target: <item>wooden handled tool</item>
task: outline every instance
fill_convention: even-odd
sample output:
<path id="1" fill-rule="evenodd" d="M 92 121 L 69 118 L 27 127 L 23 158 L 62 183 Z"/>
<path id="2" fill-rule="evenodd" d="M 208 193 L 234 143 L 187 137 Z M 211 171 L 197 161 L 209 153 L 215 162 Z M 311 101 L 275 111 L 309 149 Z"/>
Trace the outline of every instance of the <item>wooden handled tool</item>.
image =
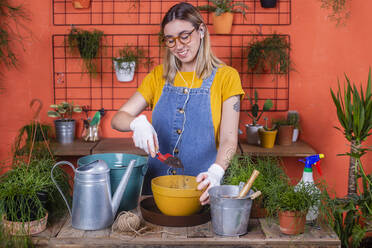
<path id="1" fill-rule="evenodd" d="M 259 174 L 259 171 L 255 170 L 254 170 L 251 176 L 248 180 L 247 182 L 239 193 L 240 194 L 236 197 L 239 199 L 240 198 L 244 198 L 247 194 L 251 188 L 255 180 Z"/>

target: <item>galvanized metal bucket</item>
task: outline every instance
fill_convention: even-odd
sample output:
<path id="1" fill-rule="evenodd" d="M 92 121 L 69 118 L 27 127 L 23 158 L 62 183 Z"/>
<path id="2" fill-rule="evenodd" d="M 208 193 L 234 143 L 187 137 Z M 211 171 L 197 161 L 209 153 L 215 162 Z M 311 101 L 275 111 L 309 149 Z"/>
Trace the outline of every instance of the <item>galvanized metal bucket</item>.
<path id="1" fill-rule="evenodd" d="M 58 142 L 64 144 L 73 143 L 75 135 L 75 120 L 70 120 L 66 121 L 59 119 L 58 120 L 54 120 L 56 133 L 56 138 Z"/>
<path id="2" fill-rule="evenodd" d="M 241 199 L 235 199 L 234 197 L 238 196 L 239 192 L 239 187 L 232 185 L 222 185 L 213 187 L 209 190 L 211 213 L 212 224 L 213 230 L 217 235 L 228 236 L 235 236 L 244 235 L 247 231 L 252 203 L 252 201 L 249 197 L 253 192 L 251 189 L 247 196 Z"/>

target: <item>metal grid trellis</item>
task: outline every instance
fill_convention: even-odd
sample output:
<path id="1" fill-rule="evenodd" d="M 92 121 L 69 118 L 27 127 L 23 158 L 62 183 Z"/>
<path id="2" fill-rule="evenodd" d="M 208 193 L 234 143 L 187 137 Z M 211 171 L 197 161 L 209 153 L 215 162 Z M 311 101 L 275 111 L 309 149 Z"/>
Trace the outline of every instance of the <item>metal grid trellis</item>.
<path id="1" fill-rule="evenodd" d="M 151 71 L 152 67 L 161 63 L 161 47 L 159 46 L 157 34 L 111 34 L 105 36 L 98 56 L 95 60 L 98 66 L 99 72 L 96 77 L 92 77 L 82 71 L 81 60 L 78 56 L 74 56 L 70 54 L 65 42 L 67 35 L 53 35 L 52 43 L 53 51 L 53 70 L 54 100 L 56 103 L 62 101 L 74 101 L 74 103 L 82 105 L 89 105 L 93 110 L 97 110 L 103 107 L 108 110 L 117 110 L 135 91 L 147 73 Z M 271 99 L 274 105 L 272 111 L 287 111 L 289 107 L 289 83 L 290 79 L 289 74 L 253 73 L 248 71 L 247 60 L 247 47 L 250 41 L 254 38 L 264 38 L 271 35 L 245 35 L 234 34 L 230 35 L 211 35 L 212 47 L 215 54 L 228 65 L 232 66 L 239 72 L 241 79 L 243 88 L 247 95 L 252 97 L 255 89 L 258 91 L 260 107 L 266 99 Z M 118 82 L 112 64 L 112 57 L 116 55 L 117 50 L 127 44 L 139 46 L 144 49 L 153 61 L 153 66 L 148 65 L 142 65 L 137 68 L 133 81 L 125 83 Z M 242 111 L 251 109 L 249 102 L 246 97 L 242 103 Z M 290 42 L 289 35 L 280 35 L 285 37 Z"/>
<path id="2" fill-rule="evenodd" d="M 169 8 L 180 1 L 164 0 L 91 0 L 91 7 L 87 9 L 75 9 L 72 5 L 71 0 L 53 0 L 53 24 L 57 26 L 76 25 L 159 25 L 164 14 Z M 279 0 L 276 8 L 267 9 L 261 8 L 259 0 L 239 0 L 244 3 L 249 7 L 245 18 L 241 15 L 235 15 L 234 25 L 287 25 L 291 24 L 291 0 Z M 185 1 L 197 6 L 205 5 L 209 2 L 206 0 L 187 0 Z M 203 11 L 203 17 L 207 24 L 212 24 L 211 14 Z"/>

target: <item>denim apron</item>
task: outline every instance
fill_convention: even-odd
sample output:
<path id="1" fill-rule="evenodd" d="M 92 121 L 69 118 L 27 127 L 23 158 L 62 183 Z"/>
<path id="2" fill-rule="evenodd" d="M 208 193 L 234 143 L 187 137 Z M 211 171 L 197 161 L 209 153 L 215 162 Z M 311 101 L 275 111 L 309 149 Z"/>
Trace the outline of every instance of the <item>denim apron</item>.
<path id="1" fill-rule="evenodd" d="M 162 154 L 169 153 L 179 158 L 182 162 L 185 170 L 177 169 L 176 172 L 179 175 L 185 175 L 196 176 L 201 172 L 207 171 L 210 165 L 212 165 L 215 161 L 217 153 L 211 108 L 210 93 L 210 88 L 213 82 L 216 72 L 215 68 L 210 76 L 204 79 L 200 88 L 196 88 L 176 87 L 168 83 L 164 85 L 161 96 L 152 113 L 152 124 L 157 133 L 159 144 L 159 150 Z M 143 194 L 151 194 L 151 180 L 156 177 L 168 174 L 169 166 L 161 162 L 157 159 L 149 156 L 148 165 L 149 165 L 147 173 L 145 177 L 143 189 Z M 184 130 L 176 148 L 174 148 L 181 133 L 184 119 L 184 112 L 186 116 L 186 120 Z M 188 92 L 190 92 L 189 99 L 184 109 L 182 109 L 187 98 Z"/>

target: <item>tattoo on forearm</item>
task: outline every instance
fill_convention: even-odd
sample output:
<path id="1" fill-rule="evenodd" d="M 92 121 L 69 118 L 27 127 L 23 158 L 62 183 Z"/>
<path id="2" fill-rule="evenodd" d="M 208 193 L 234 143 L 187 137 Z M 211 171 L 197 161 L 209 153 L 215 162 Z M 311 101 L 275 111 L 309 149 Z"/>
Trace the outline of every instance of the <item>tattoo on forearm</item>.
<path id="1" fill-rule="evenodd" d="M 240 112 L 240 96 L 236 96 L 234 97 L 238 100 L 237 101 L 233 106 L 233 108 L 236 112 Z"/>

